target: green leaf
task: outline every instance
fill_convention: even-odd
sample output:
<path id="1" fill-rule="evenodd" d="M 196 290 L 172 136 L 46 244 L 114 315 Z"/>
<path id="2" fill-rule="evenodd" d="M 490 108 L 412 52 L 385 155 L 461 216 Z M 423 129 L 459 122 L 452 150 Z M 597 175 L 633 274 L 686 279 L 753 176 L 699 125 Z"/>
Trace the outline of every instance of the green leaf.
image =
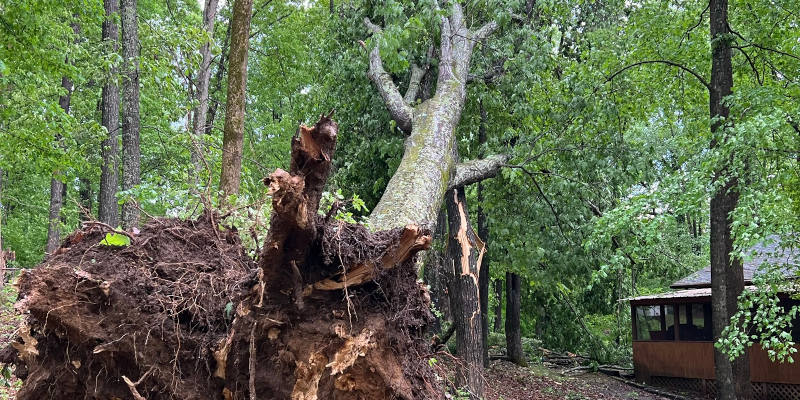
<path id="1" fill-rule="evenodd" d="M 99 243 L 104 246 L 123 247 L 131 245 L 131 240 L 128 236 L 121 234 L 111 233 L 107 233 L 104 239 Z"/>

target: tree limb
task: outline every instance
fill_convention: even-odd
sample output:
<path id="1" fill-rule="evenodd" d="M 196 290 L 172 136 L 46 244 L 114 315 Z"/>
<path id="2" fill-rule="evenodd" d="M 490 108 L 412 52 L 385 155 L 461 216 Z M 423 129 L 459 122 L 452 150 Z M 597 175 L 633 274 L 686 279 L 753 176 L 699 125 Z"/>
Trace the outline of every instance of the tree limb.
<path id="1" fill-rule="evenodd" d="M 411 76 L 409 82 L 408 88 L 403 99 L 407 105 L 411 105 L 415 101 L 420 88 L 422 79 L 427 71 L 427 65 L 423 68 L 411 63 Z"/>
<path id="2" fill-rule="evenodd" d="M 510 156 L 503 154 L 489 156 L 483 159 L 472 160 L 457 164 L 455 168 L 455 174 L 448 187 L 448 190 L 461 187 L 487 179 L 496 176 L 499 171 L 505 164 L 508 160 Z"/>
<path id="3" fill-rule="evenodd" d="M 711 91 L 711 87 L 709 83 L 699 74 L 693 70 L 681 64 L 672 61 L 666 60 L 645 60 L 628 65 L 618 70 L 607 77 L 606 82 L 613 80 L 617 76 L 629 69 L 639 66 L 647 64 L 663 64 L 671 66 L 676 67 L 689 73 L 699 80 L 698 81 L 710 91 Z"/>
<path id="4" fill-rule="evenodd" d="M 475 41 L 481 41 L 490 35 L 498 28 L 498 24 L 494 21 L 492 21 L 487 23 L 480 28 L 471 35 Z"/>
<path id="5" fill-rule="evenodd" d="M 383 67 L 379 46 L 376 44 L 370 52 L 369 57 L 369 64 L 368 77 L 376 86 L 392 118 L 397 124 L 398 128 L 405 133 L 409 133 L 412 127 L 413 111 L 401 95 L 390 74 L 387 73 Z M 382 29 L 373 23 L 368 18 L 364 18 L 364 22 L 368 29 L 375 34 L 381 33 Z"/>

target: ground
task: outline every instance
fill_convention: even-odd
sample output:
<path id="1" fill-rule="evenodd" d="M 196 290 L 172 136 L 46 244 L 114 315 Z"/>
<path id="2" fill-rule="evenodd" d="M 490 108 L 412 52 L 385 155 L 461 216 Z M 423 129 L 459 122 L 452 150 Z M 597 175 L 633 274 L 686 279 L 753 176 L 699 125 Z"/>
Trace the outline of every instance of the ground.
<path id="1" fill-rule="evenodd" d="M 493 361 L 486 373 L 487 387 L 487 400 L 572 400 L 617 399 L 660 400 L 667 398 L 651 394 L 613 379 L 601 373 L 588 373 L 576 376 L 563 376 L 559 371 L 549 369 L 538 364 L 523 368 L 506 361 Z"/>

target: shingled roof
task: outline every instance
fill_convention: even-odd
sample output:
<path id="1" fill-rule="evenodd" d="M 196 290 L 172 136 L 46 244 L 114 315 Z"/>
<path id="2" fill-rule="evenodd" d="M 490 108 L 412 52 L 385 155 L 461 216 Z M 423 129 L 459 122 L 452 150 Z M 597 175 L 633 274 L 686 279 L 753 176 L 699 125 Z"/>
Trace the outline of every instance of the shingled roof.
<path id="1" fill-rule="evenodd" d="M 743 266 L 745 285 L 752 284 L 753 276 L 760 273 L 759 269 L 763 263 L 767 263 L 780 266 L 779 268 L 786 277 L 796 277 L 798 274 L 798 266 L 800 266 L 800 249 L 791 247 L 781 247 L 781 237 L 774 235 L 764 241 L 752 247 L 749 252 L 753 256 L 746 260 Z M 711 286 L 711 275 L 710 266 L 709 266 L 673 283 L 670 287 L 674 289 L 699 288 L 706 288 Z"/>

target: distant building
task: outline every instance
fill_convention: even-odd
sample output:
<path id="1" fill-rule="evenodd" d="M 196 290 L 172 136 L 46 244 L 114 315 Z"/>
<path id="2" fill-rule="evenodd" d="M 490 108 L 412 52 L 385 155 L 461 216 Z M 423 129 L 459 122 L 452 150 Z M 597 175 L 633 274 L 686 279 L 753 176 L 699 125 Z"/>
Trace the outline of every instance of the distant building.
<path id="1" fill-rule="evenodd" d="M 633 357 L 635 374 L 638 381 L 663 386 L 699 392 L 712 396 L 715 391 L 714 353 L 711 312 L 711 274 L 709 266 L 672 284 L 673 292 L 629 298 L 632 313 Z M 764 350 L 757 344 L 749 349 L 752 383 L 757 399 L 800 399 L 800 359 L 793 363 L 779 363 L 771 361 Z M 750 251 L 755 256 L 744 264 L 744 276 L 747 289 L 752 289 L 753 276 L 759 274 L 759 267 L 765 263 L 779 265 L 780 272 L 789 279 L 795 279 L 800 258 L 800 250 L 783 249 L 775 236 L 768 243 L 755 246 Z M 787 308 L 798 303 L 787 294 L 779 294 L 782 304 Z M 792 335 L 795 342 L 800 344 L 800 321 L 793 326 Z"/>

